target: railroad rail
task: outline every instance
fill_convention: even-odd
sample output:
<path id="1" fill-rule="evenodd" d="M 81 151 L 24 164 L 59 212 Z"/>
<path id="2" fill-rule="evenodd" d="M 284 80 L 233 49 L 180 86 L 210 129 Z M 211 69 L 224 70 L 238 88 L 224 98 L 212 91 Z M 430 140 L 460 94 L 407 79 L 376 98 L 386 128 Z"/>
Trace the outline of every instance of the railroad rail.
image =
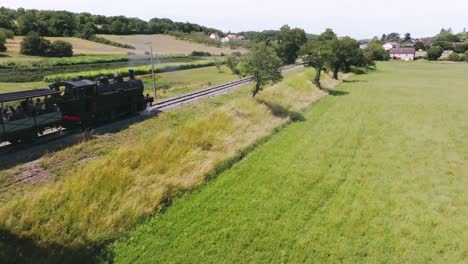
<path id="1" fill-rule="evenodd" d="M 192 102 L 198 101 L 203 99 L 225 93 L 253 82 L 254 77 L 248 77 L 242 79 L 193 92 L 177 97 L 172 98 L 157 102 L 152 106 L 142 112 L 137 116 L 129 117 L 129 118 L 104 125 L 85 131 L 70 130 L 52 131 L 38 138 L 33 144 L 26 145 L 16 145 L 8 144 L 0 145 L 0 169 L 10 166 L 17 163 L 31 161 L 41 156 L 46 153 L 59 150 L 77 143 L 92 136 L 107 133 L 124 128 L 134 123 L 139 122 L 151 116 L 156 115 L 161 112 L 170 110 Z M 303 64 L 295 64 L 280 68 L 280 72 L 284 73 L 296 69 L 303 66 Z"/>

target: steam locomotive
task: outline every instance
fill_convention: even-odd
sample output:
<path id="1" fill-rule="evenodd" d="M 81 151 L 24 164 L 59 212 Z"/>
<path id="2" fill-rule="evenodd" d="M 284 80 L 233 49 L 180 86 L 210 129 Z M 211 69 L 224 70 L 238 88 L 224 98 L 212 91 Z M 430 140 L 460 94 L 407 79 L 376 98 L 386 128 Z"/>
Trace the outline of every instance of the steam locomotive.
<path id="1" fill-rule="evenodd" d="M 135 78 L 134 73 L 131 69 L 127 81 L 120 75 L 115 75 L 112 81 L 106 76 L 101 77 L 94 81 L 80 78 L 76 80 L 52 83 L 48 89 L 39 89 L 19 92 L 0 94 L 0 142 L 8 141 L 12 143 L 28 142 L 33 140 L 48 129 L 60 127 L 68 129 L 78 127 L 84 128 L 93 126 L 116 119 L 125 115 L 134 114 L 146 109 L 148 104 L 152 103 L 154 99 L 148 96 L 144 96 L 144 86 L 142 81 Z"/>

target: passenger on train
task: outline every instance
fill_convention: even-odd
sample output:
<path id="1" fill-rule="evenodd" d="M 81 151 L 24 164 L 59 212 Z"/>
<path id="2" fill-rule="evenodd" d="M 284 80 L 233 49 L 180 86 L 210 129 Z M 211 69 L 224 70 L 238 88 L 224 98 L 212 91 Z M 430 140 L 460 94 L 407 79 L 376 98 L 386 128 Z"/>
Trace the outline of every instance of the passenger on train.
<path id="1" fill-rule="evenodd" d="M 43 112 L 41 99 L 39 98 L 36 99 L 35 109 L 36 115 L 40 115 Z"/>

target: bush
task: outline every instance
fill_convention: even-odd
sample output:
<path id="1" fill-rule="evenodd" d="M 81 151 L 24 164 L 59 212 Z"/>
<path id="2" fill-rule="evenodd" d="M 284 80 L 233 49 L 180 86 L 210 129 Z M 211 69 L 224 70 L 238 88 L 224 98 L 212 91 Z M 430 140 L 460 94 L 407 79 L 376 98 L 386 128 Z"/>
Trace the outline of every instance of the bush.
<path id="1" fill-rule="evenodd" d="M 0 52 L 3 52 L 7 50 L 5 49 L 7 49 L 5 45 L 6 41 L 6 37 L 4 37 L 4 36 L 0 34 Z"/>
<path id="2" fill-rule="evenodd" d="M 459 54 L 455 53 L 451 53 L 447 58 L 448 61 L 454 61 L 456 62 L 461 60 L 462 59 Z"/>
<path id="3" fill-rule="evenodd" d="M 73 49 L 72 45 L 68 42 L 57 40 L 58 41 L 54 41 L 50 46 L 48 54 L 52 57 L 72 57 L 73 55 Z"/>
<path id="4" fill-rule="evenodd" d="M 37 56 L 47 56 L 50 45 L 50 41 L 47 40 L 40 36 L 38 33 L 34 32 L 30 32 L 26 36 L 21 43 L 21 47 L 20 52 L 21 54 Z"/>
<path id="5" fill-rule="evenodd" d="M 441 56 L 443 52 L 443 49 L 441 47 L 437 46 L 433 46 L 427 50 L 427 55 L 428 59 L 433 61 L 439 59 Z"/>
<path id="6" fill-rule="evenodd" d="M 208 52 L 198 51 L 193 51 L 191 54 L 191 56 L 204 57 L 208 57 L 212 55 Z"/>
<path id="7" fill-rule="evenodd" d="M 14 32 L 11 30 L 9 30 L 4 28 L 0 28 L 0 35 L 3 35 L 3 33 L 6 39 L 13 39 L 14 35 Z"/>
<path id="8" fill-rule="evenodd" d="M 351 66 L 350 71 L 352 73 L 357 75 L 361 75 L 366 73 L 366 70 L 364 68 L 353 66 Z"/>
<path id="9" fill-rule="evenodd" d="M 467 50 L 464 54 L 464 59 L 467 63 L 468 61 L 468 52 Z"/>

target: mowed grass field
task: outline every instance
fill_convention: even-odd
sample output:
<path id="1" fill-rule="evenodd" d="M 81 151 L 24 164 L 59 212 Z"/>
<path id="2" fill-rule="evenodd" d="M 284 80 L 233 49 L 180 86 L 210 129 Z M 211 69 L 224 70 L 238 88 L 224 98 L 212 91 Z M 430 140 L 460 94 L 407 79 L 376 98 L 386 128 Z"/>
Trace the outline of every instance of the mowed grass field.
<path id="1" fill-rule="evenodd" d="M 116 263 L 285 263 L 361 262 L 366 263 L 465 263 L 468 258 L 468 105 L 468 64 L 459 64 L 387 62 L 378 64 L 378 71 L 368 75 L 355 76 L 330 96 L 321 101 L 304 114 L 304 120 L 289 126 L 233 167 L 219 175 L 202 188 L 177 200 L 163 213 L 157 215 L 139 227 L 129 236 L 120 240 L 110 247 Z"/>
<path id="2" fill-rule="evenodd" d="M 99 36 L 119 43 L 128 44 L 136 48 L 136 53 L 143 53 L 151 51 L 147 43 L 152 42 L 153 50 L 154 54 L 189 54 L 193 51 L 202 51 L 211 53 L 212 55 L 229 54 L 233 52 L 239 51 L 243 52 L 245 50 L 241 49 L 233 50 L 229 48 L 221 48 L 213 47 L 198 43 L 187 41 L 177 39 L 173 36 L 158 34 L 151 35 L 97 35 Z"/>

